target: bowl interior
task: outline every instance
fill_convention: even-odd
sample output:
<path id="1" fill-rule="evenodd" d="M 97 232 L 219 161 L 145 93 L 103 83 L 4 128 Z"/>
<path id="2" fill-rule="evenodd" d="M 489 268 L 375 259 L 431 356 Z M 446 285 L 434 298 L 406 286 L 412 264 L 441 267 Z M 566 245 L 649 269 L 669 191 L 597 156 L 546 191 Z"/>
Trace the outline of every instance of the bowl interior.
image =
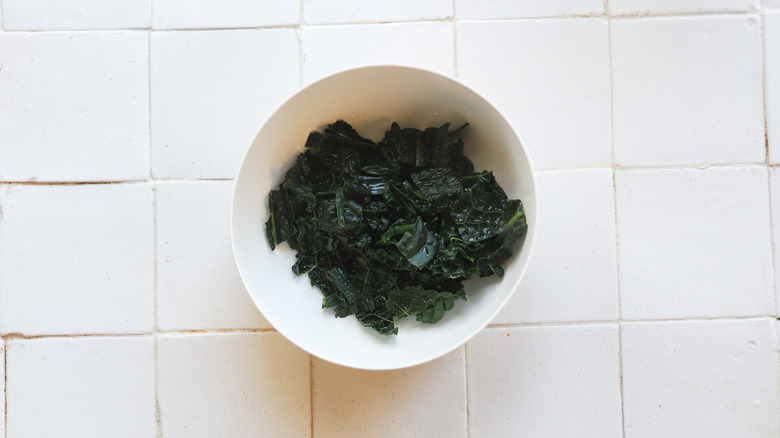
<path id="1" fill-rule="evenodd" d="M 297 92 L 267 120 L 249 149 L 237 177 L 233 203 L 231 230 L 236 263 L 249 294 L 268 321 L 288 339 L 313 355 L 338 364 L 362 369 L 395 369 L 419 364 L 436 358 L 458 347 L 487 325 L 512 294 L 525 270 L 536 232 L 537 202 L 533 174 L 527 154 L 513 128 L 497 110 L 471 89 L 452 79 L 421 69 L 398 66 L 374 66 L 348 70 L 322 79 Z M 403 127 L 424 128 L 450 122 L 454 127 L 469 122 L 464 132 L 465 152 L 475 164 L 475 170 L 492 170 L 509 196 L 523 200 L 529 225 L 528 233 L 513 257 L 505 265 L 506 271 L 504 279 L 476 279 L 466 282 L 468 302 L 460 302 L 436 325 L 423 325 L 410 318 L 399 321 L 399 335 L 382 336 L 362 326 L 353 316 L 343 319 L 335 318 L 331 310 L 321 308 L 322 294 L 310 285 L 307 276 L 295 277 L 290 268 L 294 262 L 294 251 L 284 244 L 272 252 L 265 239 L 264 223 L 267 217 L 267 193 L 277 186 L 301 150 L 309 132 L 339 119 L 349 122 L 359 133 L 377 141 L 395 120 Z"/>

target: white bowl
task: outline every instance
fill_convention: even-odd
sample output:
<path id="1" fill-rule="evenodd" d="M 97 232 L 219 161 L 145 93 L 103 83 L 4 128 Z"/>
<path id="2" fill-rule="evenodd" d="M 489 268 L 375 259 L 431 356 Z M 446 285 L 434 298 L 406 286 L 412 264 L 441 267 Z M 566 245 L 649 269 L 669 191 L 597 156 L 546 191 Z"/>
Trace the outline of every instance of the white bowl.
<path id="1" fill-rule="evenodd" d="M 231 220 L 231 235 L 235 260 L 246 288 L 257 307 L 274 328 L 297 346 L 322 359 L 353 368 L 381 370 L 409 367 L 438 358 L 463 344 L 486 326 L 512 296 L 527 266 L 537 231 L 537 202 L 535 181 L 528 154 L 515 130 L 502 113 L 479 94 L 457 80 L 419 68 L 383 65 L 354 68 L 325 77 L 301 89 L 280 106 L 263 125 L 245 156 L 236 181 Z M 464 132 L 465 154 L 474 161 L 476 171 L 492 170 L 510 198 L 523 200 L 528 222 L 527 236 L 517 244 L 513 257 L 505 263 L 505 277 L 499 281 L 496 277 L 465 281 L 468 301 L 458 301 L 438 324 L 427 325 L 416 322 L 413 317 L 399 320 L 397 336 L 383 336 L 361 325 L 353 316 L 336 319 L 331 309 L 321 309 L 322 293 L 310 285 L 307 275 L 296 277 L 291 271 L 295 253 L 285 243 L 272 252 L 266 240 L 264 224 L 268 216 L 268 192 L 277 186 L 301 150 L 310 131 L 322 128 L 338 119 L 346 120 L 362 135 L 378 141 L 394 120 L 403 127 L 424 128 L 450 122 L 455 127 L 469 123 Z"/>

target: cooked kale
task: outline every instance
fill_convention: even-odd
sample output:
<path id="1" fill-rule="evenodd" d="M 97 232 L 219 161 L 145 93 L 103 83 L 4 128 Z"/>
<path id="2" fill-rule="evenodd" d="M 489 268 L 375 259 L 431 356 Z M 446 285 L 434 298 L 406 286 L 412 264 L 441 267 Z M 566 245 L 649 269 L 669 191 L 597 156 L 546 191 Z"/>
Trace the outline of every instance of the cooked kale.
<path id="1" fill-rule="evenodd" d="M 297 252 L 292 270 L 297 276 L 307 273 L 311 281 L 324 295 L 322 307 L 333 309 L 337 318 L 353 315 L 364 325 L 384 334 L 397 334 L 396 320 L 413 314 L 419 322 L 437 323 L 458 299 L 466 299 L 463 281 L 472 277 L 503 276 L 502 263 L 509 257 L 511 245 L 525 234 L 527 225 L 521 200 L 509 200 L 490 171 L 475 173 L 473 164 L 464 154 L 461 132 L 467 125 L 450 132 L 448 124 L 423 130 L 403 128 L 394 122 L 379 144 L 363 138 L 346 122 L 338 120 L 322 132 L 311 132 L 305 144 L 305 148 L 278 188 L 269 193 L 269 217 L 266 223 L 267 239 L 272 249 L 284 241 Z"/>

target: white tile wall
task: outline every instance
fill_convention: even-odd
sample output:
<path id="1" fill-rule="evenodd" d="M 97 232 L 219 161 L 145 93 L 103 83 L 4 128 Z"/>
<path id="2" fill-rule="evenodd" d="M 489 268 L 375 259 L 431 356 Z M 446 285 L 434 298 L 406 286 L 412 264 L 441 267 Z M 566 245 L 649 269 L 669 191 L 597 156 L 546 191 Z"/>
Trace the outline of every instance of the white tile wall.
<path id="1" fill-rule="evenodd" d="M 455 1 L 193 0 L 0 0 L 0 329 L 3 390 L 0 435 L 6 437 L 305 437 L 396 436 L 497 437 L 777 437 L 780 432 L 780 320 L 780 261 L 774 253 L 780 234 L 780 165 L 780 133 L 780 0 L 643 0 Z M 311 357 L 278 335 L 254 308 L 235 272 L 227 237 L 231 188 L 241 157 L 270 111 L 300 86 L 339 69 L 372 63 L 408 63 L 456 76 L 493 100 L 517 127 L 538 169 L 541 220 L 538 246 L 521 288 L 505 310 L 463 349 L 420 367 L 386 372 L 350 370 Z"/>
<path id="2" fill-rule="evenodd" d="M 609 58 L 608 21 L 599 18 L 585 19 L 525 20 L 520 21 L 463 23 L 458 28 L 458 77 L 481 91 L 505 112 L 520 133 L 522 139 L 530 150 L 533 163 L 537 168 L 601 165 L 611 163 Z"/>
<path id="3" fill-rule="evenodd" d="M 398 0 L 391 2 L 380 0 L 363 0 L 359 2 L 344 0 L 306 0 L 302 2 L 305 23 L 310 24 L 339 23 L 380 22 L 442 19 L 453 16 L 453 0 L 430 0 L 423 2 L 412 0 Z"/>
<path id="4" fill-rule="evenodd" d="M 156 185 L 157 243 L 156 261 L 157 265 L 157 318 L 159 330 L 182 330 L 236 328 L 271 328 L 251 301 L 240 279 L 232 255 L 229 237 L 229 216 L 233 185 L 231 181 L 203 181 L 199 182 L 161 182 Z"/>
<path id="5" fill-rule="evenodd" d="M 777 396 L 778 374 L 774 327 L 771 319 L 765 319 L 647 323 L 629 323 L 622 329 L 624 408 L 626 437 L 665 438 L 675 436 L 701 436 L 729 438 L 738 436 L 773 437 L 779 433 Z"/>
<path id="6" fill-rule="evenodd" d="M 466 397 L 463 349 L 461 348 L 437 360 L 408 369 L 385 372 L 358 370 L 342 367 L 317 359 L 313 360 L 312 368 L 314 436 L 320 438 L 353 438 L 368 437 L 377 438 L 414 437 L 467 437 L 465 416 L 452 414 L 466 412 Z"/>
<path id="7" fill-rule="evenodd" d="M 424 22 L 422 23 L 410 23 L 316 27 L 305 27 L 302 33 L 303 45 L 303 70 L 304 82 L 308 83 L 325 75 L 347 68 L 367 64 L 405 64 L 434 70 L 452 76 L 454 66 L 453 37 L 453 24 L 443 22 Z"/>
<path id="8" fill-rule="evenodd" d="M 154 368 L 152 337 L 79 337 L 71 338 L 10 339 L 7 348 L 7 437 L 45 437 L 76 436 L 84 438 L 102 438 L 107 437 L 126 438 L 151 437 L 155 435 Z"/>
<path id="9" fill-rule="evenodd" d="M 619 171 L 616 176 L 618 252 L 622 316 L 628 319 L 648 319 L 768 315 L 773 311 L 772 279 L 767 172 L 763 166 L 721 168 Z"/>
<path id="10" fill-rule="evenodd" d="M 617 20 L 612 22 L 612 42 L 614 110 L 614 147 L 616 160 L 623 165 L 667 165 L 712 164 L 736 162 L 765 162 L 763 115 L 761 29 L 757 16 L 707 16 Z"/>
<path id="11" fill-rule="evenodd" d="M 3 212 L 0 233 L 0 332 L 29 335 L 108 333 L 148 333 L 153 327 L 153 220 L 151 187 L 145 183 L 95 185 L 0 185 L 0 208 Z"/>
<path id="12" fill-rule="evenodd" d="M 626 15 L 645 14 L 693 13 L 712 11 L 713 12 L 736 11 L 747 11 L 758 7 L 758 0 L 609 0 L 609 7 L 610 13 Z"/>
<path id="13" fill-rule="evenodd" d="M 236 173 L 242 157 L 263 122 L 280 102 L 299 86 L 298 45 L 294 29 L 271 29 L 265 30 L 158 32 L 152 34 L 151 47 L 152 175 L 157 178 L 232 178 Z"/>
<path id="14" fill-rule="evenodd" d="M 102 32 L 94 33 L 0 33 L 0 110 L 0 181 L 77 181 L 145 179 L 149 173 L 148 36 L 141 32 Z"/>
<path id="15" fill-rule="evenodd" d="M 777 164 L 780 163 L 780 11 L 766 14 L 765 19 L 765 33 L 764 37 L 766 48 L 766 82 L 767 142 L 767 146 L 771 163 Z"/>
<path id="16" fill-rule="evenodd" d="M 603 14 L 605 2 L 598 0 L 553 0 L 541 2 L 528 2 L 508 0 L 493 0 L 489 2 L 474 0 L 455 0 L 456 19 L 494 19 L 507 18 L 587 15 Z"/>
<path id="17" fill-rule="evenodd" d="M 152 24 L 155 29 L 178 29 L 251 27 L 298 24 L 300 13 L 299 0 L 225 0 L 218 2 L 202 0 L 153 0 L 154 20 Z"/>
<path id="18" fill-rule="evenodd" d="M 483 331 L 467 344 L 469 436 L 473 438 L 510 437 L 563 437 L 568 436 L 608 438 L 621 436 L 621 415 L 618 355 L 618 331 L 615 325 L 574 325 L 570 326 L 546 327 L 491 328 Z"/>
<path id="19" fill-rule="evenodd" d="M 150 23 L 150 6 L 151 0 L 72 0 L 65 2 L 53 0 L 4 0 L 2 3 L 4 28 L 11 30 L 55 30 L 105 29 L 148 28 Z"/>
<path id="20" fill-rule="evenodd" d="M 616 245 L 613 182 L 611 169 L 552 171 L 538 172 L 537 179 L 541 216 L 535 251 L 527 272 L 514 296 L 501 313 L 493 320 L 493 324 L 505 324 L 531 322 L 610 320 L 616 319 L 618 315 Z"/>
<path id="21" fill-rule="evenodd" d="M 171 438 L 185 437 L 190 438 L 225 436 L 237 438 L 264 436 L 273 437 L 311 437 L 310 374 L 310 357 L 277 333 L 236 333 L 177 336 L 161 336 L 158 341 L 158 393 L 160 408 L 162 437 Z"/>

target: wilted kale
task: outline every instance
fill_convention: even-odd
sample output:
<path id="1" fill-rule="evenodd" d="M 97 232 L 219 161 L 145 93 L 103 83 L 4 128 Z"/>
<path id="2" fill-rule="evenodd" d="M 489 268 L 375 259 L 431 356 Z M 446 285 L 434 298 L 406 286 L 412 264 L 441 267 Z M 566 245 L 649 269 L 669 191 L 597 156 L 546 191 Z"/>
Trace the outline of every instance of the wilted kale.
<path id="1" fill-rule="evenodd" d="M 294 166 L 288 170 L 281 186 L 269 194 L 270 216 L 266 223 L 267 238 L 272 249 L 285 241 L 297 252 L 292 271 L 297 275 L 308 273 L 311 283 L 323 292 L 323 308 L 333 308 L 337 317 L 355 316 L 364 325 L 384 334 L 397 334 L 396 320 L 411 315 L 422 323 L 437 323 L 458 299 L 467 299 L 462 281 L 477 276 L 503 275 L 502 262 L 510 257 L 510 246 L 525 234 L 527 226 L 521 200 L 509 200 L 490 171 L 475 173 L 472 162 L 464 155 L 461 134 L 466 125 L 450 132 L 448 124 L 423 130 L 402 128 L 394 122 L 379 144 L 363 138 L 346 122 L 339 120 L 321 132 L 312 132 Z"/>

